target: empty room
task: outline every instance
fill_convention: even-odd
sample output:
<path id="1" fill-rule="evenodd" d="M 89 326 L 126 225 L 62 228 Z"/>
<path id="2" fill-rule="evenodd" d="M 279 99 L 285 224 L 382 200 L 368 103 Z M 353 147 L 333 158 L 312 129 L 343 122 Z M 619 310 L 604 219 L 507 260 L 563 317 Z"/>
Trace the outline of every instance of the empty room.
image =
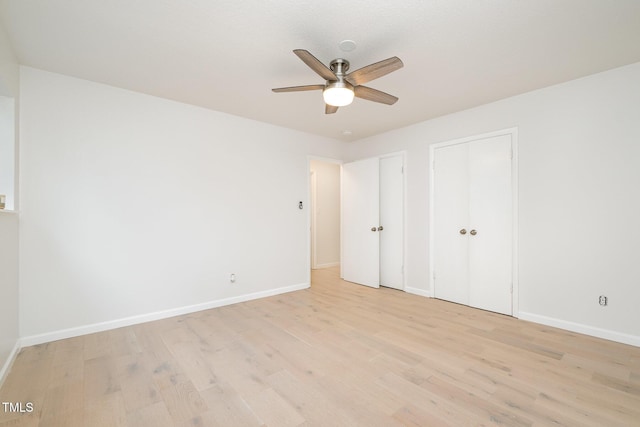
<path id="1" fill-rule="evenodd" d="M 131 0 L 0 0 L 0 427 L 73 426 L 640 426 L 640 3 L 636 0 L 437 1 Z"/>

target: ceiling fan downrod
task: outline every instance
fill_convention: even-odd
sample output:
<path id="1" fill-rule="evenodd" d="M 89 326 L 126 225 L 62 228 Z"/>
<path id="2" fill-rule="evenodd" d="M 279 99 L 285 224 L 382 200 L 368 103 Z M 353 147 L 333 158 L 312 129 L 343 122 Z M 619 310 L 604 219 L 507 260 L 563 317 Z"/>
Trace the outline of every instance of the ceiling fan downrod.
<path id="1" fill-rule="evenodd" d="M 349 63 L 346 59 L 338 58 L 333 60 L 330 64 L 330 68 L 338 78 L 343 77 L 347 74 L 346 73 L 349 69 L 350 64 Z"/>

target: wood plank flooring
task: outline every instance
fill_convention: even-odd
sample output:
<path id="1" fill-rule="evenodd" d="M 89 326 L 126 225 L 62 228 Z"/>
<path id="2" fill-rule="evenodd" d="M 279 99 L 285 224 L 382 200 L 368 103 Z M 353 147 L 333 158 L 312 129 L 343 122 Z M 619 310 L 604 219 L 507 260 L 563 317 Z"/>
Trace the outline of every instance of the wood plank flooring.
<path id="1" fill-rule="evenodd" d="M 584 336 L 450 303 L 383 288 L 376 290 L 340 281 L 337 268 L 314 271 L 311 289 L 110 331 L 29 347 L 21 351 L 0 392 L 0 402 L 33 402 L 33 413 L 4 412 L 0 405 L 0 427 L 14 426 L 154 426 L 475 426 L 640 426 L 640 348 Z"/>

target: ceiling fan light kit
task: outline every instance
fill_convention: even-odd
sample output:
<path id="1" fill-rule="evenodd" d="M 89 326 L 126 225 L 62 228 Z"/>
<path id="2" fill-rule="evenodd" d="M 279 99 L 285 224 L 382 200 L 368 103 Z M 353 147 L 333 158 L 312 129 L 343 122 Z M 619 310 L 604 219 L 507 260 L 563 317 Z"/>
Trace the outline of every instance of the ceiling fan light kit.
<path id="1" fill-rule="evenodd" d="M 312 85 L 276 88 L 271 90 L 277 93 L 316 90 L 322 90 L 325 104 L 325 114 L 335 113 L 339 107 L 349 105 L 355 97 L 389 105 L 393 105 L 399 98 L 384 92 L 361 85 L 367 82 L 383 76 L 404 66 L 400 58 L 394 57 L 366 66 L 348 74 L 349 62 L 341 58 L 332 60 L 329 68 L 316 58 L 309 52 L 303 49 L 296 49 L 292 51 L 315 72 L 326 80 L 324 85 Z"/>
<path id="2" fill-rule="evenodd" d="M 337 107 L 345 106 L 352 103 L 355 95 L 354 93 L 353 86 L 346 82 L 333 82 L 328 84 L 323 91 L 323 98 L 326 104 Z"/>

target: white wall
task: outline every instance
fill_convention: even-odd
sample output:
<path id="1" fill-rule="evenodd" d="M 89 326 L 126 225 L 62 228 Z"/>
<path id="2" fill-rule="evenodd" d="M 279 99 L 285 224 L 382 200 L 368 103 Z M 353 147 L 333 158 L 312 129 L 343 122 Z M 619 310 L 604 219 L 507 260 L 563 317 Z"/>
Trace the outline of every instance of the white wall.
<path id="1" fill-rule="evenodd" d="M 73 78 L 25 67 L 21 69 L 21 140 L 20 329 L 28 344 L 120 324 L 117 320 L 224 300 L 309 286 L 309 240 L 307 211 L 298 209 L 299 200 L 308 205 L 308 156 L 341 157 L 339 142 L 233 116 Z M 236 273 L 237 281 L 230 285 L 228 273 Z"/>
<path id="2" fill-rule="evenodd" d="M 637 308 L 640 297 L 640 270 L 637 265 L 640 254 L 640 227 L 637 220 L 640 212 L 640 63 L 631 65 L 446 116 L 350 144 L 346 148 L 346 157 L 351 160 L 402 150 L 407 150 L 408 243 L 407 276 L 409 286 L 429 291 L 428 258 L 428 146 L 434 143 L 512 127 L 519 128 L 519 261 L 520 317 L 640 345 L 640 313 Z M 609 296 L 609 307 L 600 307 L 597 301 L 600 294 Z"/>
<path id="3" fill-rule="evenodd" d="M 316 179 L 315 221 L 316 233 L 315 255 L 317 268 L 321 268 L 339 264 L 340 260 L 340 164 L 317 160 L 310 160 L 310 169 L 315 173 Z"/>
<path id="4" fill-rule="evenodd" d="M 19 68 L 17 60 L 3 27 L 0 24 L 0 193 L 6 196 L 5 209 L 16 210 L 16 159 L 17 129 L 18 118 L 15 111 L 16 100 L 19 99 Z"/>
<path id="5" fill-rule="evenodd" d="M 7 96 L 17 97 L 19 92 L 19 73 L 18 62 L 12 48 L 9 40 L 2 25 L 0 25 L 0 95 Z"/>
<path id="6" fill-rule="evenodd" d="M 0 211 L 0 385 L 16 349 L 19 336 L 18 318 L 18 215 L 13 212 L 6 212 Z"/>
<path id="7" fill-rule="evenodd" d="M 9 97 L 0 96 L 0 194 L 5 195 L 5 209 L 10 210 L 14 210 L 15 206 L 14 202 L 15 186 L 15 122 L 14 99 Z"/>
<path id="8" fill-rule="evenodd" d="M 18 241 L 18 217 L 17 213 L 0 212 L 0 383 L 1 383 L 16 351 L 19 336 L 18 299 Z M 2 139 L 0 151 L 0 169 L 1 181 L 9 180 L 13 183 L 11 176 L 15 174 L 13 153 L 15 140 L 15 135 L 6 119 L 15 118 L 11 110 L 5 110 L 9 104 L 13 104 L 19 93 L 18 63 L 2 26 L 0 26 L 0 96 L 2 103 L 0 115 L 3 115 L 0 134 L 4 134 L 0 138 L 14 138 L 13 142 Z M 5 170 L 10 167 L 11 171 Z"/>

